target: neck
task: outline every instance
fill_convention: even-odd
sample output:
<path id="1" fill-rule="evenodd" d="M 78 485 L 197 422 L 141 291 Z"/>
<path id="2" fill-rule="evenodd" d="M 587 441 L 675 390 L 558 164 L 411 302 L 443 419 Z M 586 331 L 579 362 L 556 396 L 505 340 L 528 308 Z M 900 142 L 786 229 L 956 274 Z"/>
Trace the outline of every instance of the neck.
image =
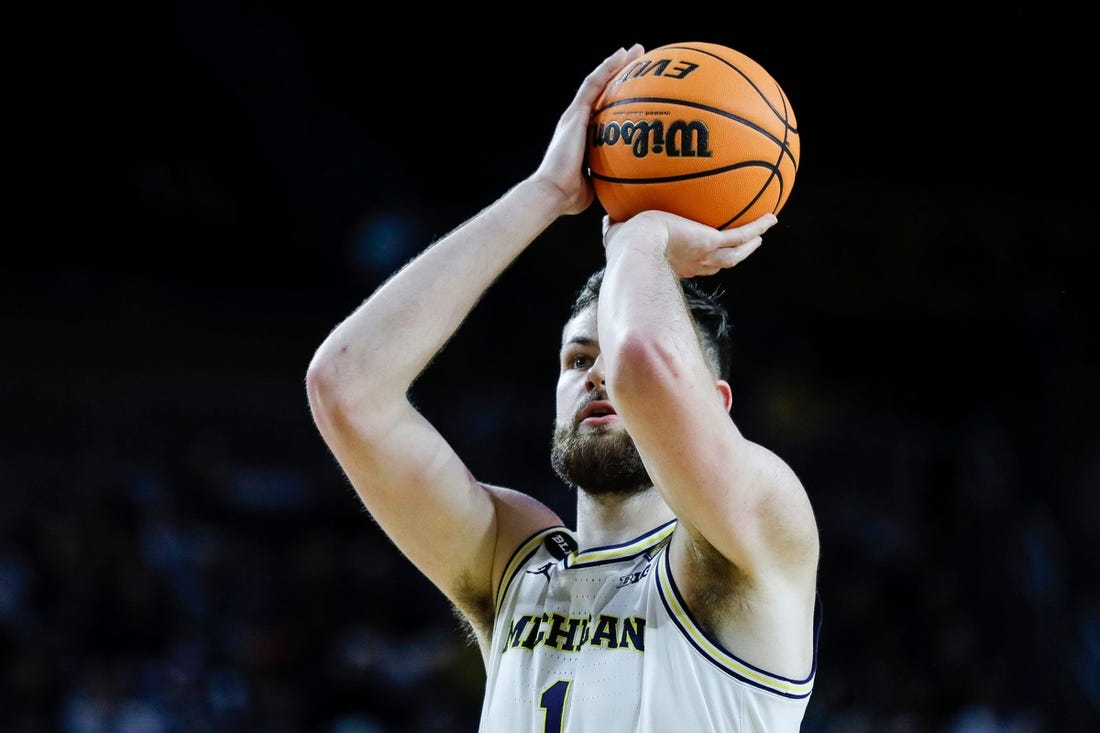
<path id="1" fill-rule="evenodd" d="M 582 549 L 616 544 L 628 541 L 653 528 L 675 518 L 673 513 L 655 486 L 645 490 L 627 495 L 590 495 L 582 490 L 577 490 L 577 537 Z"/>

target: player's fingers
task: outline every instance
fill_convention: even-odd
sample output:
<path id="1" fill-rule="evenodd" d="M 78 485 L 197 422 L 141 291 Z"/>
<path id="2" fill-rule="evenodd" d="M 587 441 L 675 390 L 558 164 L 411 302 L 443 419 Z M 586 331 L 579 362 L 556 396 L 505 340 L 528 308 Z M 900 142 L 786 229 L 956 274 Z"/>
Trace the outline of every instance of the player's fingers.
<path id="1" fill-rule="evenodd" d="M 768 213 L 739 227 L 723 231 L 722 236 L 724 246 L 734 246 L 748 242 L 753 238 L 762 236 L 765 232 L 777 223 L 777 218 L 774 214 Z"/>
<path id="2" fill-rule="evenodd" d="M 732 246 L 720 247 L 710 253 L 705 262 L 720 269 L 727 269 L 733 267 L 746 259 L 759 248 L 763 241 L 763 237 L 758 235 L 743 243 Z"/>
<path id="3" fill-rule="evenodd" d="M 629 62 L 635 59 L 645 52 L 640 44 L 635 44 L 628 50 L 621 47 L 609 56 L 587 76 L 578 90 L 574 102 L 587 109 L 596 99 L 616 72 Z"/>

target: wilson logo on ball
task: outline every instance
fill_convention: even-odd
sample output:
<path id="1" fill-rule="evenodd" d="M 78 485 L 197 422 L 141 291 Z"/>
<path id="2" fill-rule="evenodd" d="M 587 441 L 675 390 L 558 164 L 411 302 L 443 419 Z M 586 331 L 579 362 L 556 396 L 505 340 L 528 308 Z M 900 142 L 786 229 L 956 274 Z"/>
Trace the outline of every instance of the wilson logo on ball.
<path id="1" fill-rule="evenodd" d="M 664 121 L 652 122 L 644 120 L 636 121 L 628 120 L 621 122 L 615 120 L 606 123 L 602 122 L 591 126 L 591 146 L 598 148 L 607 145 L 621 145 L 629 147 L 635 158 L 643 158 L 651 153 L 671 157 L 713 157 L 709 145 L 709 130 L 703 122 L 696 120 L 689 121 L 679 120 L 670 123 L 666 132 Z"/>
<path id="2" fill-rule="evenodd" d="M 588 168 L 596 197 L 613 221 L 623 221 L 640 212 L 653 209 L 667 211 L 722 229 L 738 226 L 769 212 L 777 214 L 789 198 L 800 161 L 800 137 L 795 115 L 786 94 L 766 70 L 746 55 L 716 43 L 693 42 L 665 45 L 648 52 L 616 74 L 595 103 L 586 139 Z"/>

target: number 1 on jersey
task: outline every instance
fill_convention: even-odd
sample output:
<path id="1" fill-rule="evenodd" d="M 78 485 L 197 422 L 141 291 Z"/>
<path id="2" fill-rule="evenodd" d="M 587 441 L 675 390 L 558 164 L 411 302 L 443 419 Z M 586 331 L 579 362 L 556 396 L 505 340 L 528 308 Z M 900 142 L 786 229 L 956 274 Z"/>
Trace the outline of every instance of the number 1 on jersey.
<path id="1" fill-rule="evenodd" d="M 564 709 L 571 681 L 567 680 L 559 680 L 544 691 L 540 698 L 540 709 L 545 710 L 545 716 L 543 733 L 563 733 Z"/>

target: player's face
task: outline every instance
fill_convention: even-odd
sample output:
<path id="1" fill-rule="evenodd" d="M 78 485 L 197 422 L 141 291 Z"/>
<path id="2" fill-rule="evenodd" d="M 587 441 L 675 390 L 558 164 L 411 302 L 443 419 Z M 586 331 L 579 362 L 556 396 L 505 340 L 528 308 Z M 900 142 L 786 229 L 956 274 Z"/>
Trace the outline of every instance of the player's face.
<path id="1" fill-rule="evenodd" d="M 604 364 L 600 354 L 597 329 L 596 309 L 594 305 L 567 323 L 563 333 L 563 344 L 560 356 L 560 372 L 557 387 L 556 418 L 552 451 L 552 464 L 559 476 L 569 484 L 590 494 L 629 493 L 649 488 L 652 484 L 634 444 L 610 401 L 604 379 Z"/>

